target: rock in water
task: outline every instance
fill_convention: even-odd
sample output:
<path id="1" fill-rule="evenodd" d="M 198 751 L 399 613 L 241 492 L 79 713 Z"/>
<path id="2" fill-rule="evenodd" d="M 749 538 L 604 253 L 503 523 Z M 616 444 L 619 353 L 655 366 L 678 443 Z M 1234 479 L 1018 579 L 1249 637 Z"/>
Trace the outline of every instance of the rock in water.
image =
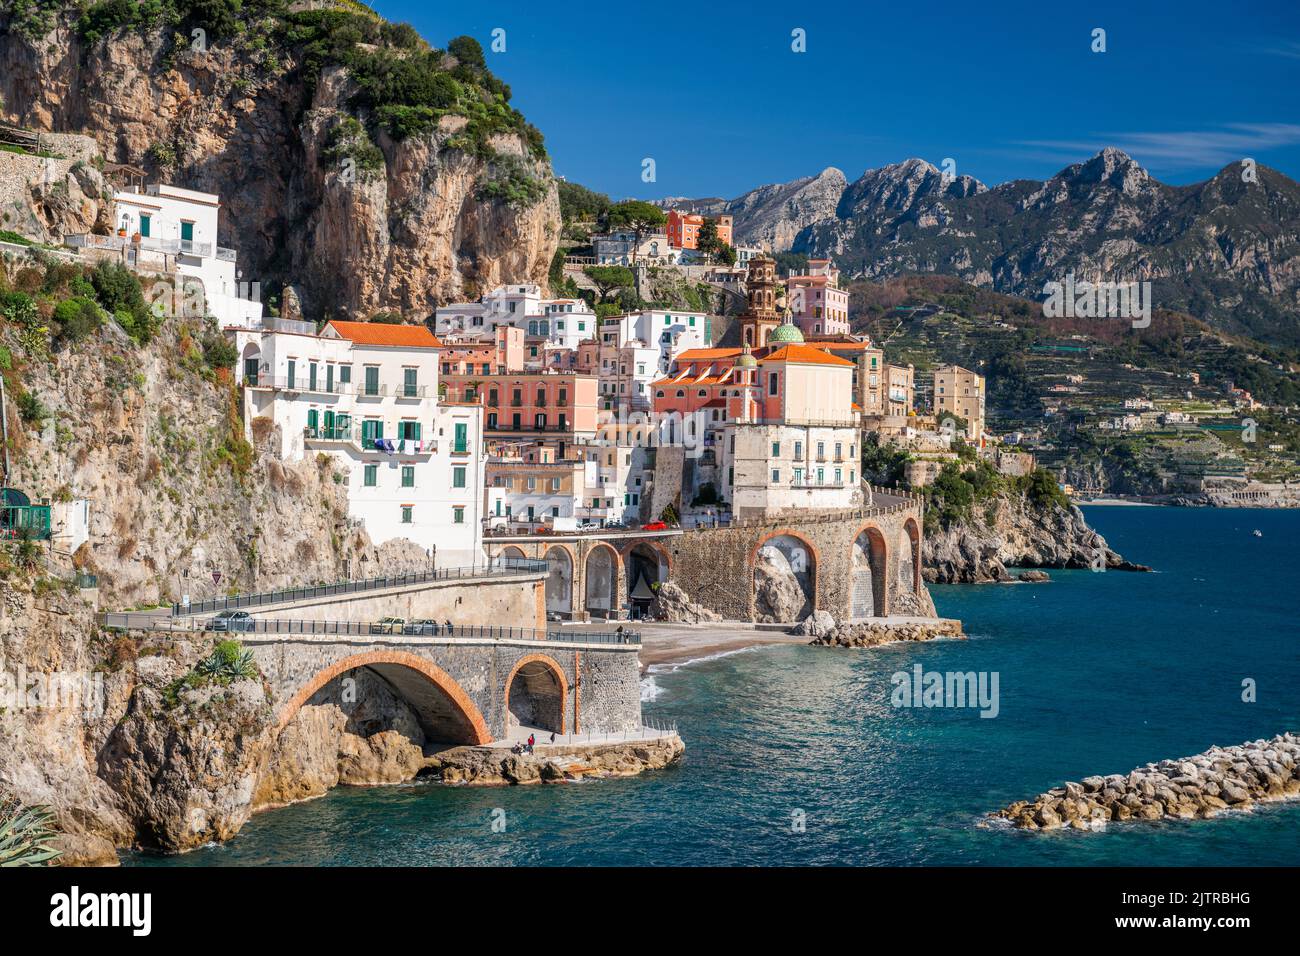
<path id="1" fill-rule="evenodd" d="M 1008 819 L 1021 829 L 1052 829 L 1066 825 L 1081 829 L 1097 829 L 1109 821 L 1210 818 L 1227 809 L 1246 809 L 1256 801 L 1288 799 L 1300 795 L 1300 737 L 1289 732 L 1268 740 L 1258 740 L 1227 748 L 1215 747 L 1194 757 L 1150 763 L 1125 775 L 1094 776 L 1045 792 L 1031 801 L 1014 802 L 991 816 Z"/>

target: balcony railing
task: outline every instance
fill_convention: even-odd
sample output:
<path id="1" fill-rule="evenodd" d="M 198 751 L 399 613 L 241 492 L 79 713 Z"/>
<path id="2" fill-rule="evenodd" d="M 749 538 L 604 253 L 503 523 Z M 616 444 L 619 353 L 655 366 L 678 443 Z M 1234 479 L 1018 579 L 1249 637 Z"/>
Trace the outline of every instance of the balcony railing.
<path id="1" fill-rule="evenodd" d="M 226 248 L 217 246 L 215 256 L 218 260 L 230 262 L 235 262 L 237 257 L 236 250 Z"/>
<path id="2" fill-rule="evenodd" d="M 50 539 L 51 519 L 51 508 L 47 505 L 0 506 L 0 538 L 15 538 L 26 537 L 43 540 Z"/>
<path id="3" fill-rule="evenodd" d="M 179 242 L 179 252 L 184 255 L 206 258 L 213 256 L 213 244 L 182 239 Z"/>
<path id="4" fill-rule="evenodd" d="M 347 444 L 364 451 L 379 451 L 387 454 L 406 455 L 427 455 L 437 453 L 438 439 L 384 437 L 365 434 L 361 422 L 351 421 L 347 424 L 315 427 L 305 426 L 303 432 L 305 440 L 315 442 L 338 442 Z"/>

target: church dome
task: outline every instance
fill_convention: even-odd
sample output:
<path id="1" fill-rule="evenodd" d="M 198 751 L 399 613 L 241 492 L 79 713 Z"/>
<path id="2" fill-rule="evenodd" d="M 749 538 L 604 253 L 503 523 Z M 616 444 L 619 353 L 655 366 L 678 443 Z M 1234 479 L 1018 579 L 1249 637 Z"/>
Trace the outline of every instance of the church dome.
<path id="1" fill-rule="evenodd" d="M 788 307 L 785 311 L 782 323 L 770 333 L 767 340 L 769 344 L 779 344 L 804 343 L 804 337 L 800 329 L 794 324 L 791 310 Z"/>
<path id="2" fill-rule="evenodd" d="M 741 354 L 736 361 L 736 367 L 743 368 L 753 368 L 757 367 L 757 361 L 754 357 L 748 346 L 745 346 Z"/>

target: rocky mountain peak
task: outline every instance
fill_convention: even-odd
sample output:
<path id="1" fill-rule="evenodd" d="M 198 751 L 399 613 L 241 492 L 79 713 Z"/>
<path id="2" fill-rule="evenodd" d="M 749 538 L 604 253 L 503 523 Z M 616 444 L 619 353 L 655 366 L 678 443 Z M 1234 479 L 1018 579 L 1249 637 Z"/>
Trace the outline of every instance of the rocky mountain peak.
<path id="1" fill-rule="evenodd" d="M 1135 195 L 1149 185 L 1150 178 L 1148 172 L 1125 152 L 1115 147 L 1106 147 L 1089 159 L 1070 166 L 1053 178 L 1078 186 L 1109 185 L 1128 195 Z"/>

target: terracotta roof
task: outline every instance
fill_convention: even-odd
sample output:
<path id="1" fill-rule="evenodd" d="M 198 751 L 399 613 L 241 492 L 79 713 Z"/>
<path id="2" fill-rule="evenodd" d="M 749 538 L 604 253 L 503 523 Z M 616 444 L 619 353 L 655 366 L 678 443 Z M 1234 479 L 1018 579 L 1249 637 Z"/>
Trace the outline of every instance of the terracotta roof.
<path id="1" fill-rule="evenodd" d="M 327 328 L 332 328 L 341 337 L 361 345 L 369 345 L 414 348 L 441 348 L 442 344 L 424 325 L 400 325 L 376 322 L 363 322 L 332 320 L 327 324 Z"/>
<path id="2" fill-rule="evenodd" d="M 700 348 L 683 350 L 675 359 L 680 363 L 695 361 L 705 361 L 723 358 L 733 358 L 742 352 L 742 348 Z"/>
<path id="3" fill-rule="evenodd" d="M 760 362 L 789 362 L 799 364 L 820 364 L 852 367 L 854 363 L 842 358 L 830 354 L 822 348 L 798 343 L 791 343 L 764 357 Z"/>

